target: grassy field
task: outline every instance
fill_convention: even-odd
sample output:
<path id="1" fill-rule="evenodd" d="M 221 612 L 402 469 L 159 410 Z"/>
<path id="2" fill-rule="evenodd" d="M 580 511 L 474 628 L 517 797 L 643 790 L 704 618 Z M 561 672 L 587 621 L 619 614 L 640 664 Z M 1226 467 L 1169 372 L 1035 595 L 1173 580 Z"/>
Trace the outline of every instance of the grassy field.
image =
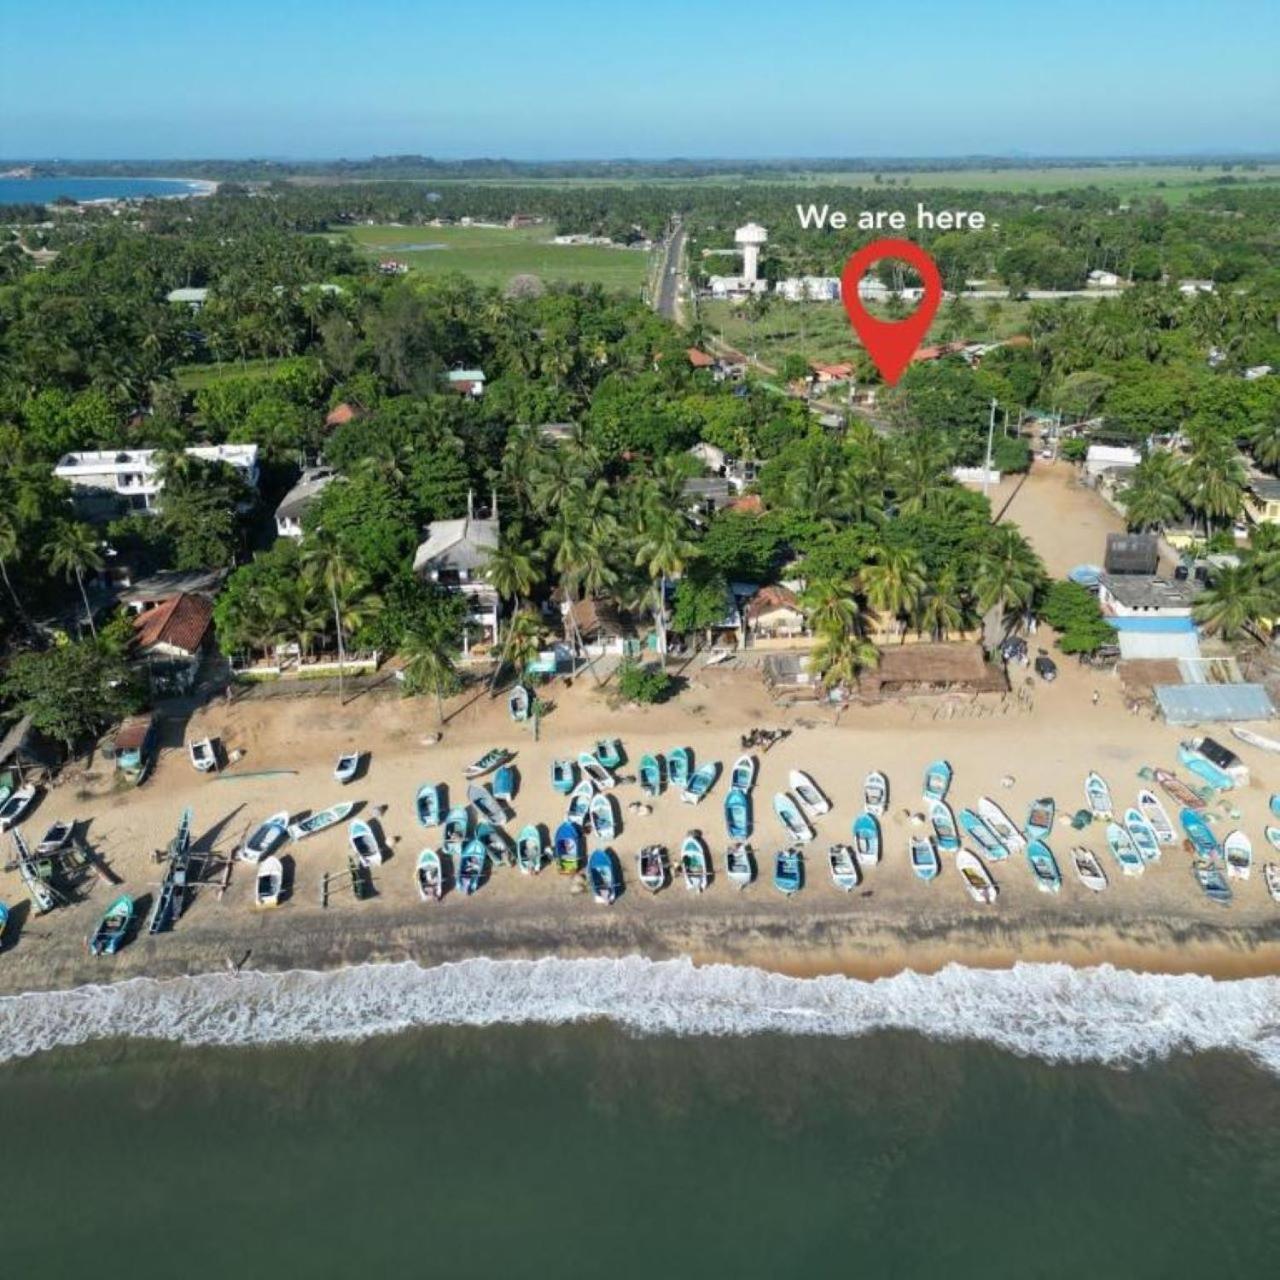
<path id="1" fill-rule="evenodd" d="M 244 361 L 236 359 L 224 360 L 221 365 L 213 364 L 194 364 L 178 366 L 174 371 L 174 377 L 184 391 L 191 392 L 197 391 L 224 377 L 237 377 L 260 378 L 268 376 L 274 368 L 284 361 L 274 358 L 257 358 Z"/>
<path id="2" fill-rule="evenodd" d="M 531 228 L 363 226 L 344 230 L 364 250 L 376 257 L 390 256 L 408 263 L 413 273 L 427 274 L 462 273 L 484 284 L 505 285 L 514 275 L 533 274 L 547 282 L 598 283 L 607 289 L 638 293 L 646 278 L 650 255 L 642 251 L 600 246 L 563 246 L 550 243 L 553 230 L 545 226 Z"/>

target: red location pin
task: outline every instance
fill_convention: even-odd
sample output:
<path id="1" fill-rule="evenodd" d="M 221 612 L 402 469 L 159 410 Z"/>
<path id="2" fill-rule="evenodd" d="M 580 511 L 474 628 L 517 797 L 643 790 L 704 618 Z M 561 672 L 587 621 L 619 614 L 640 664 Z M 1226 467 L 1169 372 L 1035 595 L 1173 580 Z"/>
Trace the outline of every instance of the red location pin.
<path id="1" fill-rule="evenodd" d="M 916 243 L 903 239 L 881 239 L 864 246 L 848 259 L 841 276 L 842 301 L 854 329 L 887 384 L 895 385 L 912 360 L 937 311 L 943 292 L 941 276 L 932 257 Z M 923 282 L 923 297 L 915 313 L 902 321 L 885 321 L 872 316 L 863 305 L 857 289 L 862 277 L 874 263 L 885 258 L 900 259 L 915 267 Z"/>

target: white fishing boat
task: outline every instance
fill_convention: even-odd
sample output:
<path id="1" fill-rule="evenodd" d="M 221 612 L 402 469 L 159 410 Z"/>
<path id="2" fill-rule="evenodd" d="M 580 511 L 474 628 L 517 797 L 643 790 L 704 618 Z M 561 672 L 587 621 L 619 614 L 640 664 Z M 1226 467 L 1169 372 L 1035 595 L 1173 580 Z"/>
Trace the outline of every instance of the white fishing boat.
<path id="1" fill-rule="evenodd" d="M 910 837 L 909 846 L 910 860 L 913 872 L 920 879 L 926 882 L 933 880 L 939 874 L 941 863 L 930 837 L 918 835 Z"/>
<path id="2" fill-rule="evenodd" d="M 200 740 L 191 742 L 188 747 L 190 761 L 195 769 L 200 772 L 211 772 L 217 769 L 217 757 L 215 747 L 212 739 L 207 737 Z"/>
<path id="3" fill-rule="evenodd" d="M 1269 862 L 1264 866 L 1264 880 L 1269 893 L 1273 900 L 1280 904 L 1280 864 Z"/>
<path id="4" fill-rule="evenodd" d="M 811 822 L 815 819 L 829 812 L 831 807 L 829 800 L 809 775 L 803 771 L 794 768 L 789 774 L 789 785 L 806 817 Z"/>
<path id="5" fill-rule="evenodd" d="M 666 847 L 659 845 L 650 845 L 642 848 L 637 855 L 637 869 L 640 883 L 652 893 L 656 893 L 667 885 L 669 873 Z"/>
<path id="6" fill-rule="evenodd" d="M 353 854 L 361 867 L 366 868 L 383 863 L 383 855 L 380 843 L 371 825 L 360 818 L 350 822 L 348 826 L 349 843 Z"/>
<path id="7" fill-rule="evenodd" d="M 1072 865 L 1079 880 L 1086 888 L 1100 893 L 1108 887 L 1108 880 L 1099 860 L 1091 851 L 1082 846 L 1075 846 L 1071 851 Z"/>
<path id="8" fill-rule="evenodd" d="M 350 802 L 343 802 L 316 813 L 304 819 L 291 823 L 288 829 L 291 840 L 300 841 L 339 823 L 348 816 L 355 806 Z"/>
<path id="9" fill-rule="evenodd" d="M 977 902 L 983 904 L 994 904 L 998 895 L 998 888 L 984 865 L 978 857 L 967 849 L 961 849 L 956 855 L 956 867 L 961 876 L 970 895 Z"/>
<path id="10" fill-rule="evenodd" d="M 726 875 L 730 882 L 742 889 L 747 887 L 753 882 L 755 875 L 755 867 L 752 849 L 749 844 L 739 842 L 731 845 L 726 853 Z"/>
<path id="11" fill-rule="evenodd" d="M 68 821 L 58 820 L 51 824 L 46 830 L 35 851 L 37 857 L 45 857 L 59 853 L 70 843 L 74 828 L 74 824 Z"/>
<path id="12" fill-rule="evenodd" d="M 867 774 L 864 780 L 864 809 L 873 816 L 880 817 L 884 815 L 888 801 L 888 782 L 886 776 L 882 773 L 874 770 Z"/>
<path id="13" fill-rule="evenodd" d="M 279 906 L 284 880 L 284 869 L 280 858 L 273 855 L 264 859 L 259 863 L 255 880 L 255 904 L 259 909 Z"/>
<path id="14" fill-rule="evenodd" d="M 289 838 L 289 811 L 282 811 L 272 815 L 257 827 L 245 841 L 240 851 L 240 859 L 247 862 L 258 862 L 272 855 L 277 848 Z"/>
<path id="15" fill-rule="evenodd" d="M 614 774 L 602 764 L 593 754 L 584 751 L 578 754 L 578 766 L 585 778 L 590 780 L 596 788 L 603 790 L 612 788 L 617 784 Z"/>
<path id="16" fill-rule="evenodd" d="M 1108 784 L 1097 772 L 1091 771 L 1086 775 L 1084 790 L 1088 806 L 1095 818 L 1104 821 L 1111 818 L 1113 811 L 1113 802 Z"/>
<path id="17" fill-rule="evenodd" d="M 36 788 L 34 784 L 26 784 L 10 795 L 0 806 L 0 832 L 17 826 L 36 797 Z"/>
<path id="18" fill-rule="evenodd" d="M 686 889 L 693 892 L 701 893 L 708 887 L 710 876 L 709 859 L 705 844 L 697 833 L 691 832 L 686 835 L 681 846 L 681 868 Z"/>
<path id="19" fill-rule="evenodd" d="M 1172 821 L 1159 798 L 1149 789 L 1143 789 L 1138 792 L 1137 807 L 1154 832 L 1160 845 L 1171 845 L 1176 843 L 1177 837 Z"/>
<path id="20" fill-rule="evenodd" d="M 989 797 L 984 796 L 979 799 L 976 810 L 978 816 L 1004 847 L 1011 856 L 1025 849 L 1025 838 L 1001 807 Z"/>
<path id="21" fill-rule="evenodd" d="M 334 780 L 343 785 L 351 782 L 356 776 L 359 769 L 362 752 L 353 752 L 340 756 L 335 766 L 333 773 Z"/>
<path id="22" fill-rule="evenodd" d="M 1159 840 L 1154 828 L 1138 808 L 1129 808 L 1123 816 L 1123 824 L 1138 851 L 1146 862 L 1159 861 L 1161 854 Z"/>
<path id="23" fill-rule="evenodd" d="M 1250 878 L 1253 856 L 1252 843 L 1243 831 L 1234 830 L 1224 839 L 1223 846 L 1228 875 L 1241 880 Z"/>
<path id="24" fill-rule="evenodd" d="M 1240 740 L 1253 747 L 1273 753 L 1280 753 L 1280 740 L 1263 735 L 1249 729 L 1237 726 L 1232 726 L 1231 733 Z"/>
<path id="25" fill-rule="evenodd" d="M 846 844 L 837 844 L 830 847 L 828 853 L 828 861 L 833 884 L 839 889 L 845 892 L 851 891 L 859 885 L 859 870 L 852 847 Z"/>
<path id="26" fill-rule="evenodd" d="M 1106 836 L 1108 846 L 1124 875 L 1129 876 L 1143 875 L 1146 863 L 1128 831 L 1118 823 L 1112 821 L 1107 825 Z"/>
<path id="27" fill-rule="evenodd" d="M 415 870 L 415 880 L 421 901 L 438 901 L 443 897 L 444 887 L 443 865 L 437 850 L 425 848 L 420 851 Z"/>
<path id="28" fill-rule="evenodd" d="M 567 818 L 582 827 L 586 826 L 595 792 L 592 782 L 585 778 L 575 786 L 571 793 L 567 810 Z"/>
<path id="29" fill-rule="evenodd" d="M 807 843 L 815 839 L 815 832 L 803 815 L 800 808 L 787 792 L 779 792 L 774 795 L 773 804 L 775 814 L 790 837 Z"/>
<path id="30" fill-rule="evenodd" d="M 750 792 L 755 783 L 757 775 L 757 761 L 753 755 L 741 755 L 732 766 L 730 785 L 732 789 L 737 789 L 746 793 Z"/>

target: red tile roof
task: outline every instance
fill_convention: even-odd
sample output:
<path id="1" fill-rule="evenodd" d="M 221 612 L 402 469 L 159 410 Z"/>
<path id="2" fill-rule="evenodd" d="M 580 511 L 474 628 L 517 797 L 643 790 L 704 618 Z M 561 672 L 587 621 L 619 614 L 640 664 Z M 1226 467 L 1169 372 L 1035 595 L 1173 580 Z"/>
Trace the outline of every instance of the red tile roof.
<path id="1" fill-rule="evenodd" d="M 746 617 L 751 620 L 779 608 L 786 608 L 801 612 L 798 601 L 794 592 L 787 588 L 779 585 L 769 585 L 763 587 L 752 596 L 746 607 Z"/>
<path id="2" fill-rule="evenodd" d="M 747 494 L 730 503 L 725 509 L 731 512 L 743 514 L 759 514 L 763 512 L 764 506 L 761 496 L 757 494 Z"/>
<path id="3" fill-rule="evenodd" d="M 714 357 L 696 348 L 690 347 L 687 351 L 687 356 L 690 364 L 696 368 L 705 368 L 713 366 L 715 362 Z"/>
<path id="4" fill-rule="evenodd" d="M 327 427 L 334 427 L 345 424 L 364 415 L 362 410 L 348 402 L 343 402 L 336 406 L 327 416 L 325 422 Z"/>
<path id="5" fill-rule="evenodd" d="M 845 362 L 829 365 L 814 362 L 810 362 L 810 366 L 816 375 L 832 378 L 848 378 L 854 373 L 854 365 L 850 362 Z"/>
<path id="6" fill-rule="evenodd" d="M 198 651 L 207 634 L 212 621 L 212 603 L 203 596 L 180 594 L 141 614 L 134 620 L 134 641 L 140 649 L 149 649 L 162 645 L 192 654 Z"/>

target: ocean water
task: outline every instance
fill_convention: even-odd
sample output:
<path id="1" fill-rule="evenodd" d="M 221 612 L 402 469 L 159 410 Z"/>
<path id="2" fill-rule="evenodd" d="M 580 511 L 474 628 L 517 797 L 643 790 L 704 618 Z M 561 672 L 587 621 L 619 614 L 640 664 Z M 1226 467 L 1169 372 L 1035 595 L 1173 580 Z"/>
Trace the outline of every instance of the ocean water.
<path id="1" fill-rule="evenodd" d="M 454 1277 L 1175 1276 L 1272 1274 L 1280 1246 L 1280 1079 L 1274 1054 L 1280 1013 L 1273 979 L 1220 984 L 1093 971 L 1076 987 L 1052 966 L 991 975 L 958 970 L 910 981 L 807 980 L 638 960 L 374 966 L 338 973 L 204 978 L 0 1000 L 1 1212 L 6 1264 L 14 1274 L 63 1275 L 91 1265 L 144 1277 L 419 1275 Z M 1079 996 L 1097 1005 L 1095 1019 L 1067 1011 Z"/>
<path id="2" fill-rule="evenodd" d="M 117 177 L 54 177 L 25 179 L 0 178 L 0 205 L 53 202 L 61 197 L 79 201 L 187 195 L 201 189 L 202 184 L 183 180 Z"/>

